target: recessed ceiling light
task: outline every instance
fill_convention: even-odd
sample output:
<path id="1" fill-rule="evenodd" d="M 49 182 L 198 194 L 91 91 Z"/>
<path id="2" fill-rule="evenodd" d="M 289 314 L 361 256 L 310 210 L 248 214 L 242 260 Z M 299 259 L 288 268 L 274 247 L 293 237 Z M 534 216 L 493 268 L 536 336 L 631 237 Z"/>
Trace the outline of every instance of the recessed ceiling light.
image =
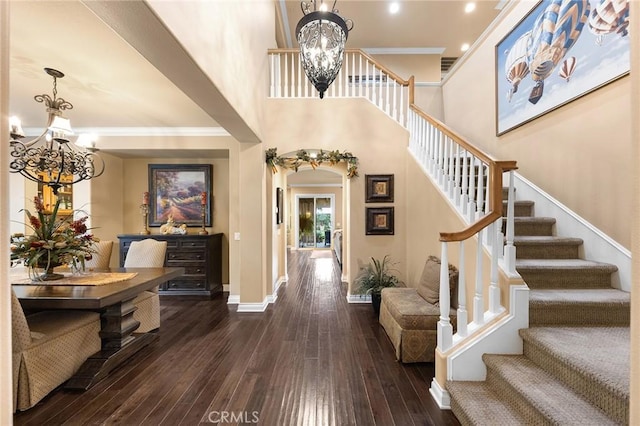
<path id="1" fill-rule="evenodd" d="M 464 52 L 468 50 L 470 46 L 469 45 L 468 43 L 464 43 L 461 47 L 461 51 Z"/>
<path id="2" fill-rule="evenodd" d="M 398 12 L 400 8 L 399 2 L 391 2 L 389 6 L 389 13 L 394 14 L 398 13 Z"/>
<path id="3" fill-rule="evenodd" d="M 465 9 L 464 9 L 466 13 L 469 13 L 475 10 L 476 6 L 476 3 L 474 2 L 469 2 L 465 5 Z"/>

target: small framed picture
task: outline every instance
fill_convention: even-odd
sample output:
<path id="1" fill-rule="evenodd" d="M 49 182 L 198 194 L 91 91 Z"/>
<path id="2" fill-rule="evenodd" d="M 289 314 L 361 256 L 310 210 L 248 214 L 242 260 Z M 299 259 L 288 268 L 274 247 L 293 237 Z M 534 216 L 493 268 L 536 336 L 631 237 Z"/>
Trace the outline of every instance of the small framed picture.
<path id="1" fill-rule="evenodd" d="M 366 207 L 366 235 L 394 235 L 394 207 L 384 207 L 378 208 Z"/>
<path id="2" fill-rule="evenodd" d="M 284 193 L 283 188 L 278 187 L 276 190 L 276 224 L 280 224 L 283 223 L 284 214 L 283 207 L 283 203 Z"/>
<path id="3" fill-rule="evenodd" d="M 366 175 L 366 203 L 385 203 L 394 201 L 394 174 L 386 174 L 384 175 Z"/>

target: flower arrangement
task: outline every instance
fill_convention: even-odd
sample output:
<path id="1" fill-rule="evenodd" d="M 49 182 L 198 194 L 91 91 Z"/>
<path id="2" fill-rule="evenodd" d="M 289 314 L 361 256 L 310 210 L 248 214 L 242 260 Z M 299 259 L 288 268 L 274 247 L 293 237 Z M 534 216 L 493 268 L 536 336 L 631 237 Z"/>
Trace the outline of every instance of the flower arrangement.
<path id="1" fill-rule="evenodd" d="M 28 236 L 19 233 L 11 235 L 11 262 L 22 263 L 29 269 L 31 277 L 41 280 L 52 280 L 62 278 L 62 275 L 52 273 L 55 266 L 67 265 L 76 270 L 84 269 L 84 260 L 90 260 L 94 252 L 93 243 L 100 241 L 96 237 L 89 233 L 85 223 L 88 215 L 73 221 L 72 216 L 58 218 L 57 214 L 60 204 L 60 199 L 58 199 L 51 214 L 46 213 L 41 198 L 34 196 L 35 216 L 29 210 L 24 209 L 29 221 L 27 225 L 33 230 L 33 234 Z M 40 276 L 36 275 L 36 269 L 44 269 L 46 273 Z"/>

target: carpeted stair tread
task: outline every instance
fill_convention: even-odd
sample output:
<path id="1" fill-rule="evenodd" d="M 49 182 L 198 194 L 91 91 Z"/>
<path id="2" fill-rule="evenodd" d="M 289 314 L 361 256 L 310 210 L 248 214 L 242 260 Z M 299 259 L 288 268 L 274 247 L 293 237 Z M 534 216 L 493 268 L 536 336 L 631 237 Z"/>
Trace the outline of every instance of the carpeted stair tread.
<path id="1" fill-rule="evenodd" d="M 449 381 L 446 386 L 451 398 L 452 406 L 452 410 L 462 425 L 503 426 L 509 426 L 522 425 L 526 424 L 525 419 L 513 408 L 507 404 L 494 393 L 486 382 L 470 381 Z"/>
<path id="2" fill-rule="evenodd" d="M 499 396 L 518 407 L 520 413 L 526 413 L 526 424 L 589 425 L 599 425 L 616 424 L 612 419 L 564 384 L 560 382 L 553 376 L 522 355 L 484 355 L 483 359 L 487 367 L 487 383 L 507 384 L 500 387 Z"/>
<path id="3" fill-rule="evenodd" d="M 514 203 L 514 217 L 533 217 L 533 212 L 534 202 L 526 200 L 515 200 Z M 508 212 L 508 201 L 503 199 L 503 216 L 506 217 Z"/>
<path id="4" fill-rule="evenodd" d="M 532 289 L 529 293 L 529 299 L 531 303 L 554 304 L 559 303 L 570 304 L 577 303 L 597 305 L 600 304 L 606 304 L 630 306 L 630 294 L 621 290 L 610 288 L 604 288 L 600 289 Z"/>
<path id="5" fill-rule="evenodd" d="M 538 217 L 532 216 L 530 217 L 514 217 L 514 235 L 524 236 L 531 235 L 544 235 L 549 236 L 553 235 L 553 227 L 556 223 L 556 219 L 551 217 Z M 503 218 L 503 231 L 506 231 L 506 218 Z"/>
<path id="6" fill-rule="evenodd" d="M 530 326 L 551 325 L 559 325 L 628 326 L 630 322 L 630 293 L 611 288 L 594 289 L 531 289 L 529 293 L 530 316 Z"/>
<path id="7" fill-rule="evenodd" d="M 579 255 L 579 247 L 583 244 L 583 240 L 579 238 L 548 236 L 514 236 L 514 244 L 517 249 L 517 257 L 520 259 L 545 258 L 561 258 L 566 259 L 577 258 Z"/>
<path id="8" fill-rule="evenodd" d="M 533 327 L 528 329 L 520 329 L 520 335 L 524 341 L 524 355 L 563 382 L 621 423 L 628 424 L 630 353 L 630 327 Z"/>
<path id="9" fill-rule="evenodd" d="M 581 259 L 516 259 L 516 269 L 530 288 L 606 288 L 611 287 L 611 274 L 617 271 L 617 266 L 610 264 Z"/>

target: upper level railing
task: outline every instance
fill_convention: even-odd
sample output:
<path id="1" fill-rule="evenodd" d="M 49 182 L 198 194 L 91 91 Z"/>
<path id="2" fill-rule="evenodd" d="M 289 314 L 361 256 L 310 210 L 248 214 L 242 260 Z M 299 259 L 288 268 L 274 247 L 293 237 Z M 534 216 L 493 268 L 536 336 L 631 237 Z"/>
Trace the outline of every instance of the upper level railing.
<path id="1" fill-rule="evenodd" d="M 410 132 L 409 151 L 455 207 L 468 225 L 463 230 L 440 233 L 441 248 L 440 319 L 438 326 L 438 348 L 444 352 L 503 311 L 498 284 L 498 270 L 501 266 L 510 276 L 515 274 L 515 248 L 513 244 L 514 205 L 513 171 L 517 169 L 516 161 L 497 161 L 436 119 L 423 112 L 414 102 L 414 77 L 404 80 L 361 50 L 348 49 L 340 72 L 324 97 L 362 97 L 367 99 Z M 299 60 L 299 51 L 295 49 L 274 49 L 269 51 L 271 69 L 270 98 L 302 98 L 317 97 L 317 92 L 307 80 Z M 448 273 L 448 247 L 455 242 L 459 244 L 459 268 L 457 332 L 454 336 L 449 314 L 451 306 Z M 465 241 L 477 238 L 476 261 L 475 272 L 466 270 Z M 466 287 L 467 277 L 472 272 L 474 276 L 473 319 L 469 323 L 467 314 Z M 484 248 L 488 249 L 491 260 L 490 283 L 484 283 L 482 267 Z M 503 227 L 503 177 L 509 175 L 506 225 Z M 489 309 L 485 311 L 484 290 L 488 285 Z"/>

